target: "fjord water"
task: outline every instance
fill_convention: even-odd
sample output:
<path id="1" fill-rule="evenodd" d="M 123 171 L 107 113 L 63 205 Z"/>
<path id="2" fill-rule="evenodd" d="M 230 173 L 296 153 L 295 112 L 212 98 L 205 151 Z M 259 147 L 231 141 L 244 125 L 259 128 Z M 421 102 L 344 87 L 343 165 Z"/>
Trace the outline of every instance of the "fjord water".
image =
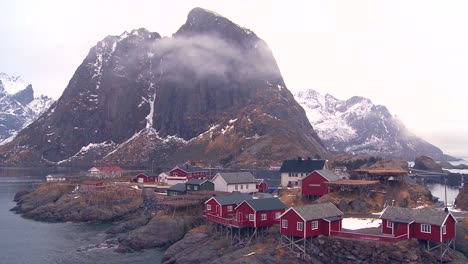
<path id="1" fill-rule="evenodd" d="M 153 249 L 142 252 L 123 254 L 115 253 L 113 248 L 107 248 L 105 231 L 111 224 L 93 223 L 47 223 L 26 219 L 8 210 L 15 206 L 13 199 L 16 192 L 30 188 L 43 181 L 47 172 L 40 170 L 24 170 L 0 168 L 0 264 L 24 264 L 35 263 L 39 264 L 66 263 L 78 264 L 105 263 L 161 263 L 162 251 Z"/>

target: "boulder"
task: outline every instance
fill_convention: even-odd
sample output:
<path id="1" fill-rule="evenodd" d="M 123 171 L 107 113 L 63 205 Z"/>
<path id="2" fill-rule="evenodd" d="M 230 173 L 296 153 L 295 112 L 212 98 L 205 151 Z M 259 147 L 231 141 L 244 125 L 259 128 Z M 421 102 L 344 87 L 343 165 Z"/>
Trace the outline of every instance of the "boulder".
<path id="1" fill-rule="evenodd" d="M 443 173 L 442 167 L 431 158 L 427 156 L 418 156 L 417 158 L 416 156 L 414 168 L 417 169 L 435 172 L 442 173 Z"/>

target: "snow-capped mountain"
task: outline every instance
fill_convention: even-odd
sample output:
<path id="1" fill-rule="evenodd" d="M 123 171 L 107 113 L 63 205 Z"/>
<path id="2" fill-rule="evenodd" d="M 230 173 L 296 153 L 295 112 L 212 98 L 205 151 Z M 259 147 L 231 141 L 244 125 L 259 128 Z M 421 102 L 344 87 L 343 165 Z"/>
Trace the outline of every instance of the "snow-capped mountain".
<path id="1" fill-rule="evenodd" d="M 49 108 L 54 101 L 50 97 L 44 96 L 34 97 L 34 92 L 31 84 L 26 83 L 20 76 L 16 77 L 10 76 L 4 73 L 0 73 L 0 145 L 10 141 L 17 133 L 28 125 L 33 121 L 43 112 Z"/>
<path id="2" fill-rule="evenodd" d="M 0 165 L 25 165 L 54 164 L 62 166 L 90 165 L 96 162 L 102 164 L 118 164 L 122 166 L 172 166 L 176 163 L 189 160 L 232 166 L 268 166 L 279 163 L 286 158 L 316 156 L 327 158 L 329 154 L 308 121 L 304 111 L 287 88 L 272 53 L 267 44 L 252 32 L 213 12 L 196 7 L 188 15 L 185 24 L 171 37 L 162 37 L 157 33 L 141 28 L 115 36 L 109 36 L 98 42 L 90 51 L 76 71 L 61 97 L 42 115 L 11 142 L 0 147 Z"/>
<path id="3" fill-rule="evenodd" d="M 352 97 L 347 100 L 341 100 L 336 98 L 329 94 L 323 95 L 311 89 L 306 91 L 300 92 L 294 95 L 299 104 L 305 109 L 308 119 L 323 141 L 329 150 L 336 153 L 352 152 L 371 155 L 402 159 L 411 160 L 420 155 L 427 155 L 439 160 L 443 160 L 453 158 L 444 154 L 440 149 L 411 133 L 397 117 L 392 116 L 385 106 L 379 105 L 375 105 L 368 99 L 357 96 Z"/>

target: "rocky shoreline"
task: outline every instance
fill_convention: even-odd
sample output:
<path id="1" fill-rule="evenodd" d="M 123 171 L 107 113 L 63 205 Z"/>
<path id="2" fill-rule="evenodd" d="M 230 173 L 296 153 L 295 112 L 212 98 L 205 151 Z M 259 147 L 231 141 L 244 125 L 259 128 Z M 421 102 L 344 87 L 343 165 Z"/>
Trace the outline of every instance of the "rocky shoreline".
<path id="1" fill-rule="evenodd" d="M 184 237 L 185 233 L 201 222 L 201 216 L 178 214 L 171 217 L 163 210 L 164 206 L 158 206 L 156 201 L 144 200 L 140 192 L 118 187 L 118 190 L 110 190 L 106 192 L 92 193 L 82 193 L 74 191 L 74 187 L 66 185 L 45 183 L 40 185 L 32 191 L 19 191 L 13 199 L 18 204 L 10 210 L 20 214 L 25 218 L 48 222 L 96 222 L 111 222 L 116 224 L 106 231 L 108 240 L 118 244 L 117 252 L 130 252 L 134 250 L 141 250 L 151 248 L 165 248 Z M 118 199 L 110 196 L 118 194 Z"/>
<path id="2" fill-rule="evenodd" d="M 173 204 L 179 201 L 189 201 L 190 205 L 177 210 L 157 200 L 144 198 L 141 192 L 127 187 L 116 187 L 105 192 L 93 193 L 77 192 L 73 185 L 66 185 L 45 183 L 38 186 L 33 190 L 18 192 L 13 199 L 18 203 L 12 210 L 28 218 L 40 221 L 55 222 L 71 221 L 76 222 L 101 221 L 115 223 L 107 232 L 107 243 L 118 252 L 123 253 L 154 248 L 166 249 L 163 259 L 164 264 L 191 263 L 320 263 L 383 263 L 387 261 L 394 263 L 437 263 L 437 258 L 424 251 L 416 241 L 408 241 L 396 244 L 389 244 L 324 237 L 313 238 L 312 253 L 305 261 L 279 246 L 280 236 L 277 227 L 270 228 L 262 238 L 247 245 L 234 245 L 223 235 L 210 229 L 201 214 L 204 197 L 165 197 Z"/>

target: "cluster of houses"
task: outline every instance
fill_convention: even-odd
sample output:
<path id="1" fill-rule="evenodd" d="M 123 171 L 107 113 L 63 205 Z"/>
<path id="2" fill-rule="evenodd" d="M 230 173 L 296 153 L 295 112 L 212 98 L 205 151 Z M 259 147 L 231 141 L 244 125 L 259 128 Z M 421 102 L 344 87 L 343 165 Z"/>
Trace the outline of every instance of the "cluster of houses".
<path id="1" fill-rule="evenodd" d="M 378 241 L 395 242 L 412 238 L 439 243 L 444 243 L 448 247 L 455 237 L 455 229 L 456 219 L 450 212 L 429 208 L 423 208 L 413 209 L 388 206 L 380 216 L 381 222 L 381 235 L 371 235 L 351 233 L 342 230 L 343 213 L 333 204 L 329 202 L 293 207 L 288 207 L 277 198 L 254 199 L 250 196 L 245 194 L 228 194 L 220 196 L 214 196 L 206 201 L 203 215 L 210 223 L 235 228 L 253 227 L 257 228 L 278 225 L 283 239 L 289 242 L 283 245 L 290 245 L 304 240 L 304 246 L 306 240 L 320 235 L 327 236 L 337 236 Z M 301 248 L 302 242 L 294 247 Z"/>

